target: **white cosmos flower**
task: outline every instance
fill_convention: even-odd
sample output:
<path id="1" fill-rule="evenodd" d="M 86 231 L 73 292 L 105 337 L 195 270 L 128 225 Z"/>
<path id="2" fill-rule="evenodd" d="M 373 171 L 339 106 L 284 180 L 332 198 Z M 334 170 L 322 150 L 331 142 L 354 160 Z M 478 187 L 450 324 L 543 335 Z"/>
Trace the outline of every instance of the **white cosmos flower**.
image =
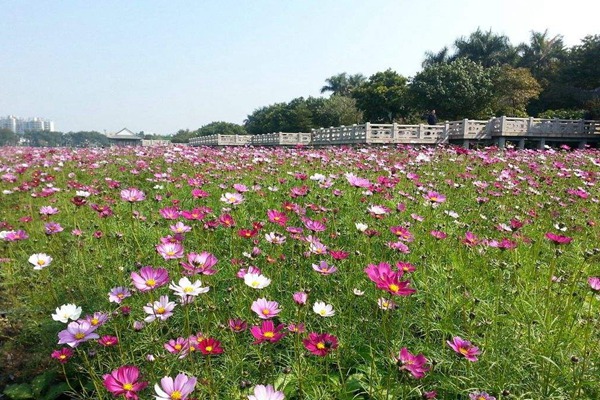
<path id="1" fill-rule="evenodd" d="M 329 317 L 335 315 L 335 312 L 332 305 L 328 304 L 325 303 L 321 301 L 317 301 L 313 306 L 313 311 L 317 314 L 323 317 Z"/>
<path id="2" fill-rule="evenodd" d="M 182 277 L 179 281 L 177 286 L 173 281 L 169 286 L 170 289 L 174 291 L 176 295 L 181 297 L 192 296 L 197 296 L 200 294 L 208 292 L 210 288 L 208 287 L 202 287 L 202 284 L 200 280 L 196 280 L 193 284 L 187 277 Z"/>
<path id="3" fill-rule="evenodd" d="M 356 222 L 358 223 L 355 223 L 356 229 L 361 232 L 363 232 L 368 229 L 368 225 L 360 222 Z"/>
<path id="4" fill-rule="evenodd" d="M 77 190 L 79 191 L 76 191 L 76 196 L 81 197 L 88 197 L 90 196 L 90 192 L 81 190 Z"/>
<path id="5" fill-rule="evenodd" d="M 243 202 L 244 198 L 241 194 L 237 193 L 226 193 L 221 196 L 220 200 L 228 204 L 235 205 L 241 204 Z"/>
<path id="6" fill-rule="evenodd" d="M 34 270 L 40 270 L 50 265 L 50 264 L 53 260 L 54 259 L 50 256 L 46 254 L 42 253 L 38 253 L 31 255 L 28 260 L 33 266 L 34 264 Z"/>
<path id="7" fill-rule="evenodd" d="M 257 289 L 262 289 L 270 285 L 271 282 L 272 281 L 265 276 L 261 274 L 251 273 L 246 273 L 244 276 L 244 281 L 247 286 Z"/>
<path id="8" fill-rule="evenodd" d="M 77 320 L 80 316 L 82 312 L 81 307 L 78 307 L 74 304 L 65 304 L 60 307 L 56 308 L 56 314 L 52 314 L 53 320 L 62 322 L 63 323 L 67 323 L 69 319 L 73 320 Z"/>

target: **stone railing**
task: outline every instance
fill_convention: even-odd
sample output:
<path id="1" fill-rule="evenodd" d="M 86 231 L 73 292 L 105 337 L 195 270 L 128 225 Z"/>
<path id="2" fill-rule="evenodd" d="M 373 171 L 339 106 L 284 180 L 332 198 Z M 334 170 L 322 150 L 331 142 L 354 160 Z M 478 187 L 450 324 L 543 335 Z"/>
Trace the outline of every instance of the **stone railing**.
<path id="1" fill-rule="evenodd" d="M 495 118 L 490 121 L 490 128 L 492 136 L 503 136 L 552 137 L 584 137 L 590 135 L 596 135 L 600 134 L 600 121 L 588 120 L 545 119 L 533 118 L 534 117 L 526 118 L 499 117 Z"/>
<path id="2" fill-rule="evenodd" d="M 452 121 L 436 125 L 424 125 L 374 124 L 368 123 L 357 125 L 315 129 L 308 133 L 286 133 L 282 132 L 259 135 L 212 135 L 190 139 L 191 146 L 237 146 L 241 145 L 276 146 L 310 145 L 314 146 L 356 144 L 413 144 L 422 145 L 461 142 L 467 146 L 473 141 L 493 140 L 498 144 L 505 143 L 504 139 L 511 140 L 518 138 L 522 141 L 527 139 L 540 140 L 560 140 L 600 141 L 600 121 L 500 117 L 488 120 L 468 120 Z"/>

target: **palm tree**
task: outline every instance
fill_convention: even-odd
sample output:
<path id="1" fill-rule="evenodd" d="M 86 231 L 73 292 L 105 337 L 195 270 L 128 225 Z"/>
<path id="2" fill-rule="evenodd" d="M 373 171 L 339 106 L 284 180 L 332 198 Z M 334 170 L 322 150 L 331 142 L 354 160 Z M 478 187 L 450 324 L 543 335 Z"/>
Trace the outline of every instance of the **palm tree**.
<path id="1" fill-rule="evenodd" d="M 566 53 L 563 41 L 563 37 L 560 34 L 553 37 L 548 36 L 548 29 L 543 32 L 539 32 L 531 31 L 530 44 L 522 44 L 518 46 L 518 51 L 521 57 L 519 62 L 519 66 L 529 68 L 535 78 L 539 80 L 547 80 L 557 70 L 560 63 L 564 60 Z"/>
<path id="2" fill-rule="evenodd" d="M 440 51 L 436 53 L 429 51 L 425 52 L 425 59 L 422 63 L 422 67 L 425 68 L 435 65 L 435 64 L 446 63 L 450 62 L 451 56 L 449 53 L 449 48 L 445 45 Z"/>
<path id="3" fill-rule="evenodd" d="M 323 93 L 328 92 L 332 92 L 332 95 L 350 96 L 353 90 L 363 84 L 367 80 L 362 74 L 348 75 L 345 71 L 344 73 L 338 74 L 326 79 L 326 85 L 321 88 L 320 92 Z"/>
<path id="4" fill-rule="evenodd" d="M 482 31 L 479 28 L 467 38 L 462 37 L 456 40 L 454 44 L 456 51 L 452 58 L 455 59 L 463 57 L 482 64 L 485 67 L 497 66 L 507 64 L 511 65 L 515 64 L 517 57 L 516 49 L 511 45 L 507 36 L 495 34 L 490 30 L 486 32 Z"/>

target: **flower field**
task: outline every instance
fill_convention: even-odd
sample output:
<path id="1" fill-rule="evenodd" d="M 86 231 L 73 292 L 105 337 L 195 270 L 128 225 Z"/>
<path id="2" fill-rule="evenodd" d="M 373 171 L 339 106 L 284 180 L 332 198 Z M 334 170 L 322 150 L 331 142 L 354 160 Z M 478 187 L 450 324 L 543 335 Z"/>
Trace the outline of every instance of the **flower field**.
<path id="1" fill-rule="evenodd" d="M 369 147 L 361 148 L 168 148 L 55 149 L 1 148 L 0 165 L 0 384 L 7 398 L 155 399 L 477 399 L 600 399 L 600 153 L 596 150 L 501 151 L 494 149 Z"/>

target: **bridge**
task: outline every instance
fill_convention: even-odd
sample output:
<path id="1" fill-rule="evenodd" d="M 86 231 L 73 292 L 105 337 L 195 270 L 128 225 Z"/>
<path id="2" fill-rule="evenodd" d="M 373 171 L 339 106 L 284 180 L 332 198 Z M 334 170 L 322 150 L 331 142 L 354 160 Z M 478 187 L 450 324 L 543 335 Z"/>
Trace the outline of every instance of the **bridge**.
<path id="1" fill-rule="evenodd" d="M 288 133 L 282 132 L 257 135 L 210 135 L 190 139 L 190 146 L 296 146 L 301 145 L 316 146 L 360 144 L 395 144 L 418 145 L 457 144 L 468 148 L 474 145 L 495 145 L 503 149 L 509 143 L 519 148 L 532 147 L 543 148 L 548 144 L 554 143 L 569 144 L 583 149 L 587 145 L 600 148 L 600 121 L 590 120 L 576 120 L 528 118 L 516 118 L 503 116 L 487 120 L 473 120 L 447 121 L 443 124 L 429 125 L 372 124 L 368 123 L 355 125 L 315 129 L 307 133 Z"/>

